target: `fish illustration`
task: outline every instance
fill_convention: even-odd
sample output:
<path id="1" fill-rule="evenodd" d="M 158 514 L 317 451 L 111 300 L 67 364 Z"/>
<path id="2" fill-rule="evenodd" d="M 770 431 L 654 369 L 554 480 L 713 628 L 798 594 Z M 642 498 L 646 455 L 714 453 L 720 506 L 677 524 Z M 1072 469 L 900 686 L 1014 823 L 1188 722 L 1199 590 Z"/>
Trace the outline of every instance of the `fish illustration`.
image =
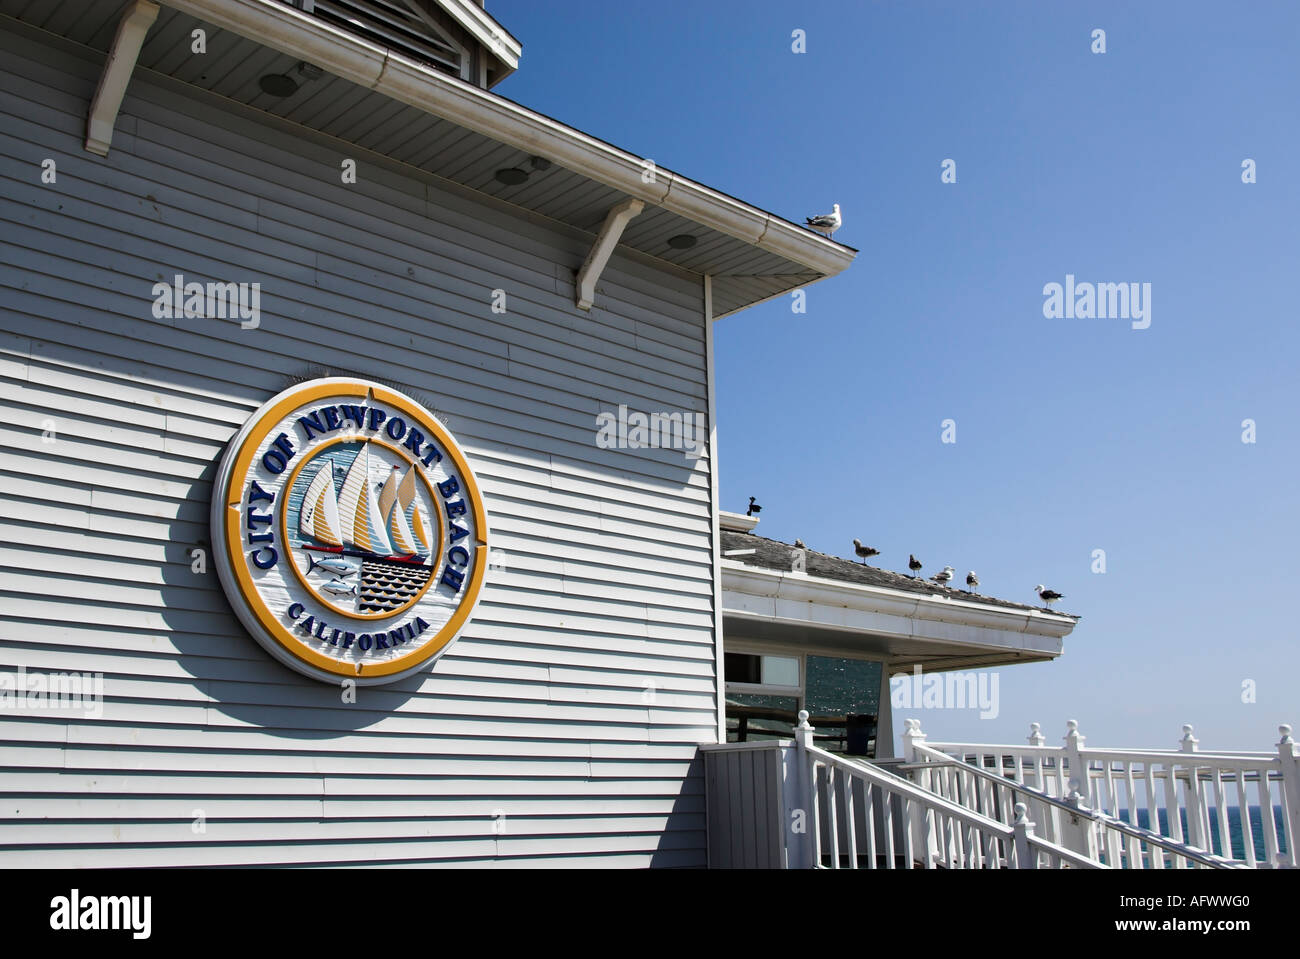
<path id="1" fill-rule="evenodd" d="M 357 586 L 354 584 L 350 586 L 337 580 L 333 580 L 322 585 L 321 588 L 331 593 L 340 595 L 357 593 Z"/>
<path id="2" fill-rule="evenodd" d="M 317 560 L 309 553 L 307 557 L 309 561 L 308 575 L 318 566 L 340 577 L 346 577 L 355 574 L 360 568 L 360 564 L 335 557 Z"/>

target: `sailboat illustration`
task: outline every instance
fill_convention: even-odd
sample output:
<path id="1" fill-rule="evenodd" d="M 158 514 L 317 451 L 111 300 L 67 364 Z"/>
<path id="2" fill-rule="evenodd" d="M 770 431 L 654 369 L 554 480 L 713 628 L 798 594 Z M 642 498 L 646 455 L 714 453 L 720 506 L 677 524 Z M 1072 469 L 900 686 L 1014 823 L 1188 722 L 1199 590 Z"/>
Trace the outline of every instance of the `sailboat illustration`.
<path id="1" fill-rule="evenodd" d="M 305 549 L 400 562 L 422 562 L 432 551 L 432 537 L 429 520 L 416 500 L 415 465 L 408 466 L 404 476 L 400 466 L 394 467 L 378 492 L 370 479 L 370 455 L 367 443 L 358 452 L 338 489 L 332 466 L 328 463 L 319 470 L 307 488 L 299 514 L 299 526 L 302 534 L 321 545 L 306 545 Z"/>

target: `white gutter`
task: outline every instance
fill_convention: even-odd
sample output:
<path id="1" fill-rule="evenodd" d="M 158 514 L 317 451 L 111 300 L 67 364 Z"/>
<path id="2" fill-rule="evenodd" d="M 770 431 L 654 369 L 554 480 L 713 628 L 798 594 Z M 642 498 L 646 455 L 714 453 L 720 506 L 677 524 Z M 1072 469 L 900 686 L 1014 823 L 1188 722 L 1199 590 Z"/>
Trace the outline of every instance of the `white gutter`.
<path id="1" fill-rule="evenodd" d="M 276 0 L 167 0 L 167 5 L 293 57 L 320 66 L 328 72 L 523 151 L 545 157 L 567 169 L 720 232 L 786 258 L 816 272 L 830 276 L 849 267 L 855 252 L 798 226 L 669 171 L 649 166 L 650 162 L 498 96 L 385 49 Z"/>
<path id="2" fill-rule="evenodd" d="M 893 635 L 921 636 L 914 630 L 917 623 L 931 623 L 1061 639 L 1074 629 L 1075 619 L 1060 614 L 1032 609 L 1025 610 L 985 605 L 939 593 L 923 594 L 871 585 L 841 582 L 749 566 L 740 562 L 723 560 L 724 592 L 807 605 L 834 608 L 905 619 L 914 625 L 908 634 L 891 631 Z M 724 608 L 724 614 L 754 616 L 751 611 Z M 810 626 L 820 625 L 814 621 L 809 621 Z"/>
<path id="3" fill-rule="evenodd" d="M 719 511 L 719 522 L 722 529 L 727 531 L 747 533 L 753 530 L 759 523 L 761 517 L 750 515 L 740 514 L 727 511 Z"/>

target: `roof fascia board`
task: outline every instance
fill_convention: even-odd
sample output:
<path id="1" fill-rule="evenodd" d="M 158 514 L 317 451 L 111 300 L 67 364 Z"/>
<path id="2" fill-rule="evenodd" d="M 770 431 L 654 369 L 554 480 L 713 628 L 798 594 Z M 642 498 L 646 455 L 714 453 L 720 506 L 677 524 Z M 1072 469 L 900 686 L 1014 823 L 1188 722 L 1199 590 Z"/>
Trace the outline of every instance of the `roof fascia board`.
<path id="1" fill-rule="evenodd" d="M 602 184 L 790 260 L 825 276 L 847 269 L 856 255 L 852 250 L 672 172 L 490 92 L 417 63 L 275 0 L 167 0 L 167 5 L 296 58 L 322 66 L 335 75 L 513 147 L 546 158 Z"/>
<path id="2" fill-rule="evenodd" d="M 839 607 L 864 612 L 896 616 L 938 624 L 975 627 L 1061 639 L 1073 630 L 1076 621 L 1068 617 L 1036 610 L 1024 610 L 987 606 L 940 595 L 923 595 L 864 584 L 842 583 L 821 578 L 751 567 L 739 562 L 723 560 L 724 591 L 763 598 L 786 600 L 830 608 Z"/>

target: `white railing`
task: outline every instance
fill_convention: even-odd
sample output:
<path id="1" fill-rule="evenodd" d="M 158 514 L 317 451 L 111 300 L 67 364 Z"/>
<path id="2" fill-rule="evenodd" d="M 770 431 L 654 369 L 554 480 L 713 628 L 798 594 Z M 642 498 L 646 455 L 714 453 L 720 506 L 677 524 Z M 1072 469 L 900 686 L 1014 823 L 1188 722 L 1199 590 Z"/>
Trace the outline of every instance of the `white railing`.
<path id="1" fill-rule="evenodd" d="M 949 800 L 882 769 L 848 760 L 814 746 L 807 712 L 800 712 L 793 745 L 794 762 L 787 779 L 799 779 L 788 800 L 789 839 L 788 865 L 821 868 L 948 868 L 952 869 L 1001 868 L 1107 868 L 1104 864 L 1035 834 L 1023 803 L 1015 808 L 1015 819 L 1009 825 Z"/>
<path id="2" fill-rule="evenodd" d="M 927 742 L 917 720 L 907 720 L 903 753 L 910 764 L 933 764 L 939 768 L 909 770 L 926 778 L 921 785 L 952 801 L 1006 822 L 1019 794 L 1042 825 L 1041 835 L 1078 852 L 1131 868 L 1181 868 L 1233 864 L 1265 868 L 1294 866 L 1300 826 L 1300 751 L 1285 724 L 1275 753 L 1200 753 L 1191 726 L 1185 726 L 1179 751 L 1095 749 L 1086 747 L 1076 721 L 1069 722 L 1063 747 L 1047 747 L 1037 723 L 1033 725 L 1027 746 Z M 1252 798 L 1260 811 L 1259 836 L 1250 816 Z M 1007 794 L 999 780 L 1027 788 Z M 935 763 L 934 752 L 961 763 Z M 1092 824 L 1081 832 L 1076 828 L 1081 817 Z"/>
<path id="3" fill-rule="evenodd" d="M 913 761 L 902 768 L 923 788 L 1003 823 L 1013 823 L 1014 812 L 1032 807 L 1042 825 L 1042 837 L 1075 851 L 1080 856 L 1117 868 L 1245 868 L 1245 864 L 1224 859 L 1089 808 L 1077 792 L 1062 800 L 1031 786 L 1016 782 L 1002 773 L 969 763 L 933 748 L 914 736 L 908 745 Z"/>

